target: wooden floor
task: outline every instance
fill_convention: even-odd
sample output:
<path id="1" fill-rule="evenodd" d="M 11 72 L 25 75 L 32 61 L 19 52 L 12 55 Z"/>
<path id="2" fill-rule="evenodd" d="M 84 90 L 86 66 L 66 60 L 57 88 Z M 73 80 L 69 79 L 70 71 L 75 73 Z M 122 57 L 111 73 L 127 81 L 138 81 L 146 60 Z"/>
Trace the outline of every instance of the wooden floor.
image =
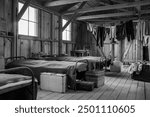
<path id="1" fill-rule="evenodd" d="M 92 91 L 72 91 L 70 90 L 65 93 L 56 93 L 39 89 L 37 99 L 40 100 L 149 100 L 150 98 L 150 83 L 139 81 L 133 80 L 131 79 L 129 74 L 125 71 L 120 73 L 115 73 L 107 72 L 105 78 L 105 85 L 101 87 L 97 88 L 96 88 Z"/>

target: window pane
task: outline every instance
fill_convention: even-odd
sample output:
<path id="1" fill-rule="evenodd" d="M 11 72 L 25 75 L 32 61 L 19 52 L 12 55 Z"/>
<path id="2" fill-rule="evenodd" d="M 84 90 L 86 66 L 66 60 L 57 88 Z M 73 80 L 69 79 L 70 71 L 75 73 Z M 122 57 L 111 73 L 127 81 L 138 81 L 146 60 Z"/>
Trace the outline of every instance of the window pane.
<path id="1" fill-rule="evenodd" d="M 67 40 L 70 41 L 71 39 L 71 23 L 70 23 L 63 32 L 62 37 L 63 40 Z M 62 20 L 62 25 L 64 26 L 67 22 L 67 20 L 63 19 Z"/>
<path id="2" fill-rule="evenodd" d="M 29 20 L 34 22 L 38 22 L 38 10 L 32 7 L 29 7 Z"/>
<path id="3" fill-rule="evenodd" d="M 66 24 L 67 20 L 63 19 L 62 22 L 63 26 Z"/>
<path id="4" fill-rule="evenodd" d="M 67 31 L 67 40 L 70 41 L 71 39 L 71 32 Z"/>
<path id="5" fill-rule="evenodd" d="M 38 36 L 38 24 L 31 22 L 29 22 L 29 36 Z"/>
<path id="6" fill-rule="evenodd" d="M 18 33 L 22 35 L 28 35 L 28 21 L 20 20 L 19 23 L 19 28 L 18 26 L 19 30 Z"/>
<path id="7" fill-rule="evenodd" d="M 27 9 L 21 18 L 22 19 L 28 20 L 28 9 Z M 23 6 L 23 4 L 21 3 L 19 3 L 19 13 L 20 11 Z"/>
<path id="8" fill-rule="evenodd" d="M 71 24 L 69 24 L 66 29 L 67 31 L 71 31 Z"/>
<path id="9" fill-rule="evenodd" d="M 67 40 L 67 36 L 66 33 L 67 35 L 66 31 L 63 31 L 62 41 L 63 40 Z"/>

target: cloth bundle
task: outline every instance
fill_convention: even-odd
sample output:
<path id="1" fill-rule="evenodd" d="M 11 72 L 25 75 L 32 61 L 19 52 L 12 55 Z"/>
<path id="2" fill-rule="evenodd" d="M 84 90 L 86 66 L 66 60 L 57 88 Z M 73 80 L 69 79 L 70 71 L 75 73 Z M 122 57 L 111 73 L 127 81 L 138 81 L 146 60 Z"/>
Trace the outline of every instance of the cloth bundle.
<path id="1" fill-rule="evenodd" d="M 140 74 L 140 73 L 142 70 L 142 63 L 140 62 L 136 62 L 138 63 L 132 63 L 128 69 L 128 73 L 133 74 L 133 72 L 136 72 L 136 74 Z"/>

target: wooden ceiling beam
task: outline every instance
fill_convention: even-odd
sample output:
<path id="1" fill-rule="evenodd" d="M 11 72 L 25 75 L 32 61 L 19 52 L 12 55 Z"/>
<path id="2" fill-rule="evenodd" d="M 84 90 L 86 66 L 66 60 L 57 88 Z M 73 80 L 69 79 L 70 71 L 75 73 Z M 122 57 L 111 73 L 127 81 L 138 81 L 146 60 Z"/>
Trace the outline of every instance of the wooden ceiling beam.
<path id="1" fill-rule="evenodd" d="M 64 31 L 67 26 L 74 20 L 77 18 L 78 14 L 78 12 L 75 12 L 75 13 L 67 23 L 63 26 L 62 31 Z M 82 9 L 83 7 L 87 2 L 87 1 L 83 2 L 82 2 L 78 9 Z"/>
<path id="2" fill-rule="evenodd" d="M 120 0 L 111 0 L 111 1 L 122 4 L 126 3 L 126 1 Z"/>
<path id="3" fill-rule="evenodd" d="M 26 0 L 26 3 L 25 1 L 24 5 L 20 11 L 17 16 L 17 21 L 19 21 L 23 15 L 30 4 L 31 0 Z"/>
<path id="4" fill-rule="evenodd" d="M 83 20 L 94 19 L 103 18 L 116 17 L 126 16 L 130 16 L 139 15 L 134 11 L 128 11 L 130 12 L 125 12 L 115 13 L 105 14 L 97 15 L 83 16 L 77 18 L 77 20 Z M 150 13 L 150 10 L 141 10 L 141 16 L 142 14 L 146 14 Z"/>
<path id="5" fill-rule="evenodd" d="M 141 6 L 139 4 L 136 8 L 139 14 L 140 17 Z M 137 1 L 141 1 L 139 0 L 134 0 Z"/>
<path id="6" fill-rule="evenodd" d="M 150 3 L 150 1 L 136 1 L 138 2 L 133 2 L 121 4 L 111 5 L 97 7 L 91 8 L 89 8 L 78 10 L 78 13 L 82 13 L 93 12 L 106 10 L 119 9 L 133 7 L 140 6 L 149 5 Z M 76 11 L 69 11 L 71 12 L 66 12 L 65 15 L 69 15 L 74 13 Z"/>
<path id="7" fill-rule="evenodd" d="M 98 2 L 101 4 L 107 6 L 107 5 L 111 5 L 113 4 L 109 4 L 104 2 Z M 121 11 L 127 11 L 129 10 L 123 9 L 118 9 Z"/>
<path id="8" fill-rule="evenodd" d="M 43 6 L 50 7 L 59 6 L 64 5 L 76 3 L 81 2 L 90 1 L 88 0 L 54 0 L 56 1 L 51 1 L 50 3 L 50 1 L 45 3 L 45 5 Z"/>

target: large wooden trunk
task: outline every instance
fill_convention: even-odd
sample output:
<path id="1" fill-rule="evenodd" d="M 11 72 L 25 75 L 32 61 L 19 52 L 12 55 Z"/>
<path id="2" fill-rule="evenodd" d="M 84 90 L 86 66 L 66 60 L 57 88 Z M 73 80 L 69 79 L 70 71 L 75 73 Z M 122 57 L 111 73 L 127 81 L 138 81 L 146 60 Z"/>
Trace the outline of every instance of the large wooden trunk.
<path id="1" fill-rule="evenodd" d="M 62 92 L 62 93 L 66 92 L 67 87 L 66 84 L 67 84 L 66 81 L 66 75 L 65 74 L 61 74 L 49 73 L 42 73 L 40 77 L 40 88 L 44 90 L 47 90 L 55 92 Z"/>
<path id="2" fill-rule="evenodd" d="M 94 82 L 94 86 L 97 88 L 104 85 L 105 79 L 104 74 L 105 76 L 105 72 L 103 71 L 87 71 L 86 74 L 86 81 L 93 81 Z"/>

